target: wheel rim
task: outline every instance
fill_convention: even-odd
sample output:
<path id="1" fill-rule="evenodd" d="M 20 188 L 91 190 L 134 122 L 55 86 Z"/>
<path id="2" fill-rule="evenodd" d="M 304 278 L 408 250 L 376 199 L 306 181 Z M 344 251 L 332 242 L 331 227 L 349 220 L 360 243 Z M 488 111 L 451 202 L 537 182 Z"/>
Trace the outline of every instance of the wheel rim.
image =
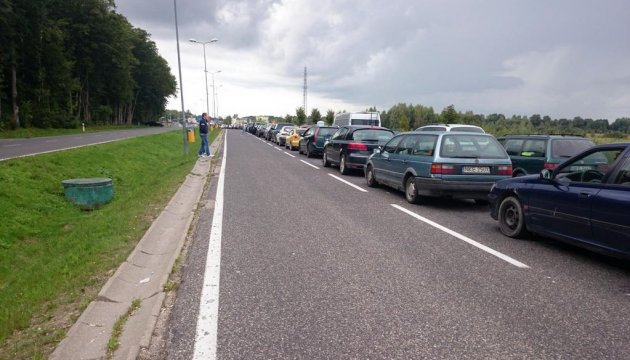
<path id="1" fill-rule="evenodd" d="M 520 216 L 518 208 L 513 204 L 511 204 L 505 209 L 503 219 L 504 219 L 504 223 L 510 230 L 514 230 L 518 227 L 520 220 Z"/>
<path id="2" fill-rule="evenodd" d="M 327 156 L 325 152 L 324 151 L 323 158 L 323 162 L 324 166 L 327 165 Z"/>
<path id="3" fill-rule="evenodd" d="M 408 180 L 407 191 L 407 195 L 409 199 L 413 199 L 415 197 L 416 191 L 415 183 L 412 181 Z"/>
<path id="4" fill-rule="evenodd" d="M 341 172 L 345 172 L 345 156 L 342 156 L 340 163 L 340 170 Z"/>
<path id="5" fill-rule="evenodd" d="M 368 182 L 369 184 L 373 184 L 374 182 L 373 172 L 371 167 L 369 168 L 368 169 L 367 174 Z"/>

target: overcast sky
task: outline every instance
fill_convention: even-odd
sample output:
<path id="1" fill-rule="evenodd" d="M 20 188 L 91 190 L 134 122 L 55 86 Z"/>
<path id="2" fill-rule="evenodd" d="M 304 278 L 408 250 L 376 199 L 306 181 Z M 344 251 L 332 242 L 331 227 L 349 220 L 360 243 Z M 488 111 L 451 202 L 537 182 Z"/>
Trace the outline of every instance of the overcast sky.
<path id="1" fill-rule="evenodd" d="M 630 0 L 289 0 L 178 0 L 179 35 L 185 107 L 195 113 L 206 111 L 203 47 L 188 41 L 191 37 L 203 42 L 218 37 L 218 42 L 205 46 L 208 72 L 222 70 L 214 76 L 219 115 L 292 115 L 303 103 L 303 68 L 308 67 L 308 89 L 307 114 L 315 107 L 323 114 L 328 110 L 362 111 L 371 106 L 386 110 L 400 102 L 431 106 L 438 112 L 452 103 L 457 110 L 484 114 L 502 113 L 507 116 L 540 114 L 558 118 L 582 117 L 615 119 L 630 116 Z M 178 72 L 173 0 L 116 0 L 117 10 L 135 26 L 147 30 L 176 77 Z M 171 98 L 168 108 L 181 109 L 180 98 Z M 210 112 L 212 116 L 212 90 L 210 86 Z"/>

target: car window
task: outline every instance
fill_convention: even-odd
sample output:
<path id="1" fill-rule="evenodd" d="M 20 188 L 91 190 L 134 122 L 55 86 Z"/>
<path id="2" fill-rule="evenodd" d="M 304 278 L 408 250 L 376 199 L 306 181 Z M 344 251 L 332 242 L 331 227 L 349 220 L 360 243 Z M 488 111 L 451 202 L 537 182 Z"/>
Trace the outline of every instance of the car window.
<path id="1" fill-rule="evenodd" d="M 505 149 L 509 156 L 520 156 L 524 140 L 520 139 L 506 139 L 504 145 Z"/>
<path id="2" fill-rule="evenodd" d="M 304 137 L 312 135 L 314 131 L 314 128 L 310 128 L 304 133 Z"/>
<path id="3" fill-rule="evenodd" d="M 630 187 L 630 158 L 627 158 L 620 168 L 619 172 L 614 182 L 616 184 Z"/>
<path id="4" fill-rule="evenodd" d="M 495 138 L 491 136 L 471 133 L 472 134 L 454 134 L 444 135 L 440 150 L 440 156 L 444 157 L 459 158 L 469 158 L 490 159 L 507 158 L 505 151 Z"/>
<path id="5" fill-rule="evenodd" d="M 546 140 L 542 139 L 529 139 L 524 142 L 521 153 L 519 155 L 526 157 L 546 157 Z"/>
<path id="6" fill-rule="evenodd" d="M 399 143 L 405 136 L 398 136 L 393 138 L 384 146 L 383 151 L 385 153 L 394 153 Z"/>
<path id="7" fill-rule="evenodd" d="M 306 131 L 306 129 L 301 129 L 297 130 L 297 132 L 301 137 Z"/>
<path id="8" fill-rule="evenodd" d="M 324 136 L 332 134 L 337 131 L 337 128 L 320 128 L 320 130 L 318 134 Z"/>
<path id="9" fill-rule="evenodd" d="M 332 137 L 333 140 L 341 140 L 345 139 L 346 133 L 347 135 L 348 129 L 346 128 L 342 128 L 338 130 Z"/>
<path id="10" fill-rule="evenodd" d="M 587 139 L 553 139 L 551 145 L 551 151 L 552 157 L 557 158 L 568 158 L 572 157 L 589 148 L 595 145 L 593 142 Z"/>
<path id="11" fill-rule="evenodd" d="M 352 140 L 360 141 L 373 142 L 379 142 L 383 143 L 389 140 L 394 136 L 393 132 L 388 130 L 382 129 L 361 129 L 355 130 L 352 134 Z"/>
<path id="12" fill-rule="evenodd" d="M 398 154 L 405 155 L 411 155 L 415 146 L 417 139 L 418 141 L 418 136 L 416 135 L 409 135 L 404 137 L 404 138 L 399 144 L 396 150 L 397 155 Z"/>
<path id="13" fill-rule="evenodd" d="M 624 149 L 602 149 L 574 159 L 562 165 L 556 172 L 556 180 L 565 183 L 597 183 L 601 182 L 616 160 L 618 156 L 622 153 Z"/>
<path id="14" fill-rule="evenodd" d="M 452 127 L 451 130 L 452 131 L 471 132 L 476 133 L 484 133 L 486 132 L 482 129 L 477 127 L 470 126 L 466 126 L 468 127 Z"/>
<path id="15" fill-rule="evenodd" d="M 413 155 L 432 156 L 434 153 L 435 146 L 437 139 L 437 135 L 420 135 L 413 152 Z"/>

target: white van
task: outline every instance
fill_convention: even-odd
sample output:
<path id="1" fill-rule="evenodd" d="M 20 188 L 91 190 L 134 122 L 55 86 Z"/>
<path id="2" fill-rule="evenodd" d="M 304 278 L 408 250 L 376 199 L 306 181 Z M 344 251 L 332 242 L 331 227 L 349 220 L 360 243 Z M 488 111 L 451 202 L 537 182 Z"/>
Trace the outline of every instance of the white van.
<path id="1" fill-rule="evenodd" d="M 380 114 L 377 112 L 355 112 L 353 113 L 342 113 L 335 116 L 334 120 L 333 125 L 337 126 L 354 125 L 360 125 L 381 126 Z"/>

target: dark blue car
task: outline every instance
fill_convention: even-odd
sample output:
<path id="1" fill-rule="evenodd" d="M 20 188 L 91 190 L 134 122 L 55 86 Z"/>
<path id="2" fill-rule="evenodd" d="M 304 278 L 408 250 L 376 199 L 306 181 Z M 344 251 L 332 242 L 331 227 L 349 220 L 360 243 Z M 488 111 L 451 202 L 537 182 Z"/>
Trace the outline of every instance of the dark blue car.
<path id="1" fill-rule="evenodd" d="M 531 232 L 621 258 L 630 259 L 630 143 L 617 143 L 595 146 L 585 151 L 561 164 L 552 170 L 544 169 L 540 174 L 502 180 L 496 183 L 489 195 L 491 216 L 498 221 L 501 232 L 507 236 L 515 238 L 522 237 Z"/>

